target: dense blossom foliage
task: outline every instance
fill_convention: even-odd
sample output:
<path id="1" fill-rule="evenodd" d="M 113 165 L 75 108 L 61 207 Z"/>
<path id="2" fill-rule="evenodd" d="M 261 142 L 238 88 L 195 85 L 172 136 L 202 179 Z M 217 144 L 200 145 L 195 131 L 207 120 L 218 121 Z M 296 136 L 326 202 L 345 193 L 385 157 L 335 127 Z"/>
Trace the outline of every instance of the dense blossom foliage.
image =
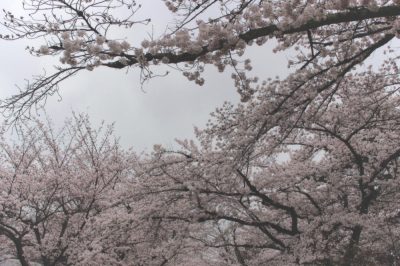
<path id="1" fill-rule="evenodd" d="M 4 25 L 11 33 L 1 35 L 6 40 L 43 37 L 47 42 L 40 47 L 29 49 L 33 54 L 59 56 L 61 64 L 54 75 L 38 78 L 19 94 L 3 102 L 2 106 L 19 117 L 58 89 L 59 83 L 76 72 L 104 66 L 114 68 L 139 67 L 144 78 L 152 78 L 152 64 L 180 64 L 184 76 L 200 85 L 204 83 L 203 71 L 206 64 L 215 65 L 220 72 L 231 67 L 235 85 L 243 100 L 236 107 L 228 103 L 216 110 L 206 128 L 196 130 L 197 140 L 180 141 L 181 149 L 174 152 L 156 144 L 153 153 L 141 156 L 121 152 L 109 142 L 97 146 L 92 130 L 83 123 L 70 129 L 71 144 L 59 146 L 47 129 L 39 128 L 40 141 L 36 140 L 37 134 L 25 134 L 25 145 L 12 148 L 3 143 L 2 190 L 0 232 L 8 248 L 26 265 L 28 260 L 36 260 L 46 265 L 103 263 L 113 265 L 394 265 L 400 263 L 399 200 L 398 162 L 400 155 L 400 115 L 399 74 L 395 41 L 400 29 L 400 1 L 394 0 L 229 0 L 163 1 L 179 20 L 175 28 L 160 38 L 143 40 L 138 48 L 127 41 L 110 37 L 113 26 L 130 28 L 147 21 L 134 21 L 138 7 L 134 1 L 61 0 L 55 1 L 23 0 L 25 9 L 32 12 L 28 19 L 5 11 Z M 258 77 L 248 77 L 252 61 L 241 58 L 249 44 L 262 45 L 271 40 L 277 40 L 276 52 L 292 48 L 297 55 L 287 63 L 294 70 L 284 79 L 268 79 L 263 81 Z M 366 61 L 374 52 L 383 58 L 369 67 Z M 59 162 L 65 156 L 66 164 Z"/>
<path id="2" fill-rule="evenodd" d="M 89 265 L 99 257 L 107 264 L 124 252 L 125 247 L 117 245 L 122 238 L 109 242 L 108 238 L 112 235 L 116 220 L 115 213 L 123 214 L 126 209 L 123 205 L 122 194 L 132 174 L 130 158 L 127 152 L 122 151 L 111 135 L 111 128 L 92 130 L 86 117 L 77 117 L 73 120 L 68 122 L 62 130 L 57 132 L 47 125 L 39 123 L 27 124 L 20 129 L 19 139 L 13 145 L 4 139 L 1 140 L 0 217 L 1 252 L 15 255 L 23 265 L 29 265 L 29 262 L 36 261 L 44 265 L 73 264 Z M 106 258 L 101 257 L 101 252 L 107 252 L 112 255 Z"/>
<path id="3" fill-rule="evenodd" d="M 381 75 L 368 71 L 361 74 L 355 74 L 342 79 L 334 94 L 319 95 L 311 100 L 298 97 L 304 105 L 284 110 L 278 115 L 268 115 L 269 109 L 275 103 L 274 94 L 283 82 L 277 82 L 259 90 L 255 99 L 247 104 L 234 109 L 228 106 L 219 110 L 215 117 L 216 122 L 204 131 L 199 132 L 200 147 L 188 142 L 182 142 L 183 150 L 176 154 L 158 148 L 148 170 L 146 179 L 162 186 L 150 190 L 170 199 L 163 222 L 185 221 L 189 223 L 203 222 L 203 232 L 215 228 L 207 234 L 199 237 L 198 230 L 191 231 L 190 236 L 210 247 L 216 247 L 220 252 L 221 259 L 228 257 L 233 259 L 226 264 L 259 265 L 263 263 L 274 265 L 354 265 L 391 265 L 398 261 L 399 223 L 397 164 L 399 155 L 399 95 L 393 85 L 397 80 L 384 80 Z"/>

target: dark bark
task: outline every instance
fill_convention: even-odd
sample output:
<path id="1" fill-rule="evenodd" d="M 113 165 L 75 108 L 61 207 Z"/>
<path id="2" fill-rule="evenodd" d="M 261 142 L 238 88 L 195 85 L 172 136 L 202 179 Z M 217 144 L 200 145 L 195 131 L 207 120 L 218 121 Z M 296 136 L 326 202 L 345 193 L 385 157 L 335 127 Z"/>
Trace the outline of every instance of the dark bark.
<path id="1" fill-rule="evenodd" d="M 30 265 L 26 258 L 25 257 L 22 242 L 23 241 L 19 238 L 14 238 L 16 239 L 12 239 L 12 240 L 14 243 L 16 250 L 17 259 L 20 261 L 21 265 L 22 266 L 28 266 Z"/>
<path id="2" fill-rule="evenodd" d="M 354 259 L 356 256 L 357 252 L 357 248 L 360 237 L 361 236 L 362 228 L 360 225 L 358 225 L 354 227 L 353 230 L 351 237 L 350 242 L 346 250 L 343 260 L 343 266 L 349 266 L 353 265 Z"/>

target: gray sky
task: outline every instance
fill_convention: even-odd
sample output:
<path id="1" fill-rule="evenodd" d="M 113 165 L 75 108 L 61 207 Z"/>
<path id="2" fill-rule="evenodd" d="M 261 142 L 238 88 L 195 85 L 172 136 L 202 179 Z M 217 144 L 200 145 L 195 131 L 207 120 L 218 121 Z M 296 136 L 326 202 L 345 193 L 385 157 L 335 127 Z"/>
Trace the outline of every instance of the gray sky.
<path id="1" fill-rule="evenodd" d="M 205 74 L 206 84 L 201 87 L 189 81 L 178 72 L 173 71 L 166 77 L 153 79 L 141 89 L 139 81 L 139 74 L 137 70 L 117 70 L 102 68 L 92 72 L 85 71 L 63 83 L 60 92 L 62 100 L 55 96 L 51 97 L 46 106 L 46 111 L 56 125 L 60 125 L 66 118 L 70 117 L 72 111 L 88 113 L 95 126 L 103 119 L 107 123 L 115 122 L 115 132 L 125 147 L 132 146 L 136 151 L 147 150 L 157 143 L 163 144 L 170 148 L 174 147 L 174 139 L 193 138 L 193 126 L 203 127 L 209 118 L 209 113 L 226 101 L 237 102 L 239 98 L 230 77 L 231 73 L 229 69 L 221 75 L 214 67 L 208 66 Z M 25 46 L 33 44 L 27 40 L 19 42 L 12 42 L 0 41 L 0 50 L 2 54 L 0 77 L 1 90 L 0 97 L 12 94 L 16 89 L 15 84 L 23 86 L 26 79 L 30 79 L 32 75 L 42 73 L 44 68 L 50 73 L 55 60 L 47 57 L 36 58 L 31 56 L 25 51 Z M 284 76 L 287 71 L 286 65 L 287 56 L 280 54 L 276 55 L 271 52 L 274 45 L 265 45 L 261 47 L 253 47 L 249 49 L 248 55 L 252 60 L 254 68 L 253 72 L 261 78 L 273 77 L 277 75 Z M 143 8 L 139 13 L 140 18 L 148 17 L 152 18 L 153 29 L 157 36 L 165 30 L 165 25 L 171 21 L 171 16 L 161 0 L 144 1 Z M 151 26 L 134 29 L 129 39 L 141 41 L 148 31 L 152 30 Z M 3 0 L 0 7 L 18 9 L 20 5 L 20 0 Z M 164 66 L 152 69 L 162 74 L 168 69 Z"/>

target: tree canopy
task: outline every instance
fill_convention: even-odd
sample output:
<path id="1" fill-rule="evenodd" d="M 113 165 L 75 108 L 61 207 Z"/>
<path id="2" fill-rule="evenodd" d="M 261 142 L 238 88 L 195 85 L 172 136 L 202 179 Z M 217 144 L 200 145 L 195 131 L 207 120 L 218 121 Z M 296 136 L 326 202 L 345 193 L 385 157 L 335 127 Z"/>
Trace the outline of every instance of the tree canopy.
<path id="1" fill-rule="evenodd" d="M 209 124 L 203 129 L 196 129 L 196 139 L 179 141 L 181 148 L 174 152 L 156 144 L 152 153 L 140 156 L 121 152 L 107 140 L 98 145 L 87 122 L 67 131 L 72 140 L 56 144 L 49 136 L 50 128 L 39 127 L 45 146 L 28 145 L 24 154 L 19 146 L 11 149 L 4 143 L 4 179 L 4 199 L 0 203 L 0 235 L 9 240 L 5 244 L 26 266 L 29 260 L 49 265 L 94 264 L 101 262 L 112 265 L 398 265 L 399 259 L 400 223 L 398 166 L 400 146 L 399 72 L 395 44 L 400 28 L 400 0 L 294 0 L 286 1 L 264 0 L 187 0 L 164 1 L 177 20 L 176 25 L 160 38 L 144 39 L 137 48 L 126 40 L 112 38 L 112 33 L 118 26 L 129 30 L 139 23 L 151 23 L 147 20 L 134 20 L 139 8 L 135 1 L 117 0 L 24 0 L 24 10 L 29 14 L 21 16 L 5 11 L 2 25 L 6 27 L 2 39 L 40 38 L 46 40 L 42 46 L 30 48 L 31 54 L 60 57 L 60 64 L 51 75 L 38 77 L 19 93 L 3 101 L 1 106 L 17 119 L 29 114 L 30 109 L 58 90 L 61 82 L 78 72 L 103 67 L 118 68 L 139 67 L 144 80 L 153 77 L 152 69 L 159 64 L 178 65 L 184 76 L 201 86 L 205 82 L 204 65 L 215 65 L 219 71 L 232 70 L 233 85 L 241 96 L 242 102 L 237 105 L 227 103 L 215 111 Z M 250 77 L 251 59 L 242 58 L 247 46 L 264 44 L 277 41 L 275 51 L 294 50 L 296 56 L 287 63 L 294 70 L 284 78 Z M 370 66 L 368 59 L 374 52 L 380 59 Z M 26 160 L 28 164 L 20 174 L 18 164 Z M 35 192 L 35 185 L 50 193 L 28 193 Z M 63 227 L 71 219 L 76 219 L 72 227 Z M 76 186 L 77 191 L 60 189 L 64 187 Z M 59 161 L 60 156 L 67 159 L 67 167 Z M 16 187 L 13 180 L 25 180 Z M 64 182 L 57 181 L 65 175 Z"/>

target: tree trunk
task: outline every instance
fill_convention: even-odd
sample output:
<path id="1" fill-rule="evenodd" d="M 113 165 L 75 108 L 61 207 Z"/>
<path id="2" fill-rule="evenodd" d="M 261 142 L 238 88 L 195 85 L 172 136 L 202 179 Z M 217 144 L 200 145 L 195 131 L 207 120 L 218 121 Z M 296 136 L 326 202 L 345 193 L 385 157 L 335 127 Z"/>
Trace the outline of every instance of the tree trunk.
<path id="1" fill-rule="evenodd" d="M 30 265 L 28 261 L 26 259 L 24 255 L 24 252 L 22 244 L 20 239 L 15 239 L 14 243 L 16 248 L 17 256 L 17 257 L 21 264 L 21 266 L 28 266 Z"/>
<path id="2" fill-rule="evenodd" d="M 356 256 L 358 243 L 359 241 L 362 229 L 363 228 L 359 225 L 357 225 L 353 230 L 353 231 L 350 242 L 344 256 L 343 261 L 343 266 L 351 266 L 353 263 L 354 257 Z"/>

